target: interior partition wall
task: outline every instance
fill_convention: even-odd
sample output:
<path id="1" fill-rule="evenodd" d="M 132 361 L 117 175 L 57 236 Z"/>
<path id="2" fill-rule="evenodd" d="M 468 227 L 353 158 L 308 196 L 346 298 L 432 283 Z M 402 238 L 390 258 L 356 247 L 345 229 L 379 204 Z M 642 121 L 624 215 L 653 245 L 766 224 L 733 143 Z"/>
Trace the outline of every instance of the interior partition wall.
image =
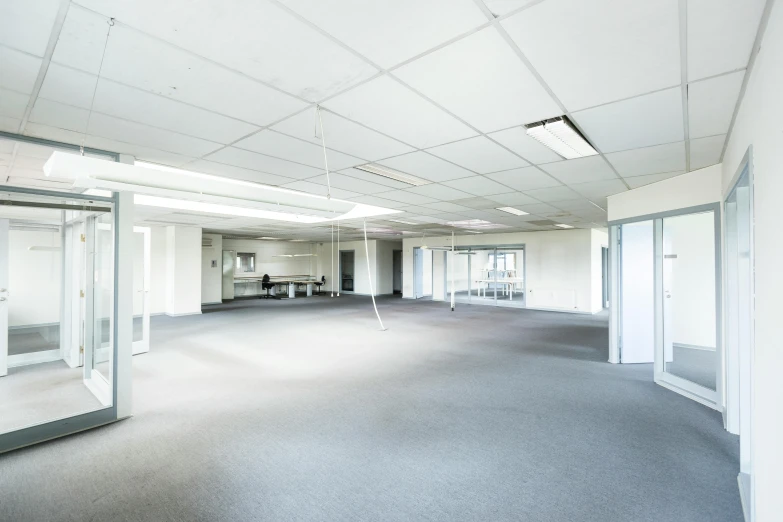
<path id="1" fill-rule="evenodd" d="M 452 254 L 454 275 L 453 290 L 455 302 L 459 303 L 524 308 L 526 304 L 525 267 L 525 245 L 482 245 L 480 246 L 458 246 Z M 448 281 L 449 297 L 452 291 L 452 282 Z"/>
<path id="2" fill-rule="evenodd" d="M 9 450 L 107 423 L 130 414 L 132 279 L 131 260 L 132 194 L 116 194 L 111 198 L 4 186 L 0 192 L 0 452 Z M 40 353 L 55 353 L 56 357 L 39 358 Z"/>
<path id="3" fill-rule="evenodd" d="M 720 219 L 720 204 L 712 204 L 610 223 L 610 269 L 610 362 L 652 364 L 654 382 L 716 409 L 720 409 L 724 383 L 722 366 Z"/>

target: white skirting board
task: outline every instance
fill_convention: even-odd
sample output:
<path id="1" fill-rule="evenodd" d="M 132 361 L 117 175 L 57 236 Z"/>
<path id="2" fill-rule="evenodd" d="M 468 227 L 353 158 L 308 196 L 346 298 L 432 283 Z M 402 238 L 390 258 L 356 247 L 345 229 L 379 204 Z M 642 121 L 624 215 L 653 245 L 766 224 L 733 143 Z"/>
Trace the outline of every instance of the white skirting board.
<path id="1" fill-rule="evenodd" d="M 196 311 L 198 312 L 180 313 L 181 314 L 165 313 L 164 315 L 171 317 L 178 317 L 194 315 L 199 315 L 203 313 L 200 311 Z"/>

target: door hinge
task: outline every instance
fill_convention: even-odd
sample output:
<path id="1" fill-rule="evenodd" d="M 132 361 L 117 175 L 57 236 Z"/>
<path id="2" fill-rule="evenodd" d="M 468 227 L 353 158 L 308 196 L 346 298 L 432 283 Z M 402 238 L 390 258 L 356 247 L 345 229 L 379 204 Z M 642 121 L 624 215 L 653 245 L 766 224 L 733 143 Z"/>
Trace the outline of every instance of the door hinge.
<path id="1" fill-rule="evenodd" d="M 85 296 L 85 294 L 83 290 L 80 290 L 79 295 L 80 293 L 80 298 L 84 298 Z"/>
<path id="2" fill-rule="evenodd" d="M 85 234 L 80 234 L 80 241 L 82 242 L 86 242 L 86 238 Z"/>
<path id="3" fill-rule="evenodd" d="M 79 352 L 80 354 L 84 354 L 84 346 L 80 346 L 79 348 Z"/>

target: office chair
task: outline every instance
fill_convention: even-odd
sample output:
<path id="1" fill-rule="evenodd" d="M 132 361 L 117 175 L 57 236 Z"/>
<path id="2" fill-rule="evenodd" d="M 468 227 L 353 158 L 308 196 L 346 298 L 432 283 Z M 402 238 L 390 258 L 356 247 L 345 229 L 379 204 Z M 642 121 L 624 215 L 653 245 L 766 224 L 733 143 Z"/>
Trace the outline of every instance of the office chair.
<path id="1" fill-rule="evenodd" d="M 270 282 L 270 277 L 268 274 L 264 274 L 262 281 L 262 289 L 266 289 L 266 294 L 262 294 L 259 298 L 265 298 L 280 299 L 280 297 L 270 294 L 270 290 L 274 287 L 274 284 Z"/>
<path id="2" fill-rule="evenodd" d="M 318 292 L 316 293 L 320 294 L 321 292 L 321 287 L 325 284 L 326 280 L 325 276 L 322 276 L 321 280 L 314 283 L 316 285 Z"/>

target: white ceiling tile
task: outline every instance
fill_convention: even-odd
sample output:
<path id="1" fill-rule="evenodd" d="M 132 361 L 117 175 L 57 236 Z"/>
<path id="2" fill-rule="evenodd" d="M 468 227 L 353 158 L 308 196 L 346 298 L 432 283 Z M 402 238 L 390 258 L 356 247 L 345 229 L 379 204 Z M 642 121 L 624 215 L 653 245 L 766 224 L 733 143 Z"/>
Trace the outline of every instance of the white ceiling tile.
<path id="1" fill-rule="evenodd" d="M 473 138 L 436 147 L 428 150 L 428 152 L 478 173 L 483 174 L 528 166 L 527 162 L 483 136 L 478 136 Z"/>
<path id="2" fill-rule="evenodd" d="M 690 166 L 691 170 L 695 170 L 719 163 L 725 140 L 727 135 L 716 136 L 690 140 Z"/>
<path id="3" fill-rule="evenodd" d="M 415 149 L 398 141 L 346 119 L 323 108 L 321 112 L 327 148 L 372 161 L 411 152 Z M 283 121 L 273 126 L 273 130 L 321 145 L 320 128 L 316 136 L 315 130 L 316 120 L 315 109 L 302 112 Z"/>
<path id="4" fill-rule="evenodd" d="M 285 188 L 322 196 L 326 196 L 326 190 L 323 185 L 303 180 L 299 180 L 281 186 Z M 344 199 L 348 199 L 357 197 L 362 195 L 359 193 L 334 187 L 333 186 L 330 193 L 333 198 Z"/>
<path id="5" fill-rule="evenodd" d="M 40 57 L 44 55 L 61 2 L 60 0 L 4 0 L 0 9 L 0 43 Z"/>
<path id="6" fill-rule="evenodd" d="M 607 180 L 571 185 L 570 188 L 588 198 L 598 198 L 605 197 L 622 192 L 626 191 L 627 189 L 624 183 L 619 179 Z"/>
<path id="7" fill-rule="evenodd" d="M 483 196 L 506 193 L 509 191 L 509 188 L 485 176 L 473 176 L 475 177 L 464 178 L 443 182 L 443 185 L 477 196 Z"/>
<path id="8" fill-rule="evenodd" d="M 375 196 L 369 195 L 363 195 L 356 197 L 350 199 L 355 202 L 364 204 L 371 205 L 388 208 L 399 209 L 407 204 Z"/>
<path id="9" fill-rule="evenodd" d="M 510 193 L 487 196 L 487 199 L 497 202 L 499 206 L 510 206 L 521 205 L 534 204 L 538 201 L 525 194 L 518 192 Z"/>
<path id="10" fill-rule="evenodd" d="M 744 70 L 734 73 L 689 84 L 688 89 L 689 135 L 691 139 L 727 133 L 737 102 L 744 75 Z"/>
<path id="11" fill-rule="evenodd" d="M 111 40 L 122 30 L 120 24 L 115 23 L 111 30 L 111 35 L 107 44 L 107 35 L 109 28 L 109 17 L 82 8 L 76 4 L 72 4 L 69 8 L 52 57 L 53 62 L 77 69 L 98 76 L 104 54 L 104 47 L 110 45 Z M 135 56 L 134 60 L 139 60 L 141 56 Z"/>
<path id="12" fill-rule="evenodd" d="M 286 0 L 285 5 L 374 62 L 388 68 L 434 47 L 486 22 L 486 18 L 472 0 L 396 0 L 392 2 L 325 2 L 317 0 Z"/>
<path id="13" fill-rule="evenodd" d="M 402 189 L 411 187 L 411 184 L 398 181 L 354 168 L 351 168 L 340 171 L 340 173 L 355 178 L 386 186 L 390 189 Z"/>
<path id="14" fill-rule="evenodd" d="M 259 127 L 143 91 L 122 85 L 114 82 L 100 79 L 95 97 L 94 111 L 136 122 L 223 144 L 228 144 L 250 133 L 257 131 Z"/>
<path id="15" fill-rule="evenodd" d="M 12 91 L 0 89 L 0 115 L 7 117 L 21 120 L 23 118 L 30 96 Z"/>
<path id="16" fill-rule="evenodd" d="M 387 191 L 377 195 L 379 197 L 413 205 L 421 205 L 431 203 L 438 201 L 432 198 L 409 192 L 405 190 L 396 190 L 394 191 Z"/>
<path id="17" fill-rule="evenodd" d="M 430 209 L 442 212 L 457 213 L 469 212 L 474 209 L 451 202 L 434 202 L 426 205 Z M 442 216 L 443 219 L 449 219 L 445 216 Z"/>
<path id="18" fill-rule="evenodd" d="M 484 132 L 488 132 L 516 125 L 529 123 L 559 115 L 562 111 L 494 27 L 488 27 L 466 38 L 462 39 L 402 67 L 392 72 L 414 88 L 445 108 Z"/>
<path id="19" fill-rule="evenodd" d="M 606 157 L 622 177 L 629 177 L 685 170 L 685 142 L 673 143 L 607 154 Z"/>
<path id="20" fill-rule="evenodd" d="M 121 21 L 125 27 L 131 27 L 272 85 L 284 91 L 312 101 L 320 100 L 373 75 L 378 71 L 328 38 L 270 2 L 250 0 L 228 0 L 217 3 L 207 0 L 171 0 L 164 2 L 156 0 L 138 0 L 126 3 L 108 3 L 103 0 L 81 0 L 81 5 Z"/>
<path id="21" fill-rule="evenodd" d="M 260 154 L 232 147 L 228 147 L 209 155 L 205 159 L 212 161 L 275 174 L 295 179 L 304 179 L 311 178 L 318 175 L 321 171 L 315 168 Z"/>
<path id="22" fill-rule="evenodd" d="M 421 148 L 429 147 L 474 136 L 476 132 L 391 78 L 382 76 L 323 103 L 328 109 L 406 143 Z"/>
<path id="23" fill-rule="evenodd" d="M 408 174 L 435 182 L 439 182 L 473 176 L 476 174 L 422 151 L 420 151 L 384 160 L 379 163 Z"/>
<path id="24" fill-rule="evenodd" d="M 102 76 L 134 87 L 261 126 L 268 125 L 306 107 L 306 103 L 298 99 L 271 88 L 241 73 L 231 70 L 170 45 L 163 44 L 158 40 L 118 24 L 112 31 L 103 65 Z"/>
<path id="25" fill-rule="evenodd" d="M 687 28 L 688 80 L 690 81 L 715 75 L 747 66 L 766 0 L 687 0 Z"/>
<path id="26" fill-rule="evenodd" d="M 446 201 L 450 201 L 467 198 L 471 194 L 450 187 L 438 184 L 431 184 L 405 189 L 409 192 L 430 197 L 437 200 Z"/>
<path id="27" fill-rule="evenodd" d="M 557 208 L 551 205 L 544 203 L 533 203 L 535 204 L 517 205 L 516 207 L 535 216 L 540 215 L 547 213 L 557 212 L 559 210 Z M 524 216 L 519 216 L 523 218 L 528 221 L 535 218 Z"/>
<path id="28" fill-rule="evenodd" d="M 454 200 L 453 203 L 461 205 L 473 209 L 481 210 L 492 209 L 496 208 L 498 205 L 496 201 L 482 197 L 472 197 L 467 199 Z"/>
<path id="29" fill-rule="evenodd" d="M 577 198 L 580 196 L 569 187 L 561 186 L 559 187 L 554 187 L 544 188 L 526 191 L 526 194 L 534 198 L 539 201 L 546 202 L 554 202 Z"/>
<path id="30" fill-rule="evenodd" d="M 359 194 L 375 194 L 389 191 L 390 187 L 356 178 L 338 173 L 330 173 L 329 180 L 332 186 L 355 192 Z M 326 175 L 321 173 L 321 175 L 307 179 L 308 182 L 320 184 L 326 186 L 327 182 Z"/>
<path id="31" fill-rule="evenodd" d="M 681 88 L 678 87 L 591 109 L 572 114 L 574 118 L 592 144 L 604 153 L 626 150 L 680 141 L 684 140 Z"/>
<path id="32" fill-rule="evenodd" d="M 601 156 L 592 156 L 543 165 L 539 168 L 541 168 L 565 184 L 583 183 L 591 181 L 596 181 L 606 179 L 613 179 L 617 177 L 613 170 Z"/>
<path id="33" fill-rule="evenodd" d="M 188 170 L 235 179 L 276 186 L 291 183 L 293 178 L 283 176 L 236 166 L 204 160 L 197 160 L 184 167 Z"/>
<path id="34" fill-rule="evenodd" d="M 0 130 L 4 132 L 8 132 L 15 133 L 17 132 L 21 123 L 21 119 L 0 115 Z"/>
<path id="35" fill-rule="evenodd" d="M 678 172 L 672 172 L 638 176 L 627 178 L 625 180 L 632 189 L 667 179 L 679 175 L 684 174 L 683 170 Z"/>
<path id="36" fill-rule="evenodd" d="M 265 154 L 312 166 L 317 168 L 324 169 L 324 152 L 321 146 L 269 130 L 264 130 L 233 144 L 235 147 Z M 338 170 L 365 163 L 365 160 L 346 155 L 342 153 L 331 150 L 326 152 L 330 170 Z"/>
<path id="37" fill-rule="evenodd" d="M 29 121 L 53 127 L 74 131 L 80 133 L 84 133 L 86 128 L 89 114 L 89 110 L 74 107 L 42 98 L 38 98 L 30 115 Z"/>
<path id="38" fill-rule="evenodd" d="M 192 158 L 170 152 L 157 149 L 156 148 L 121 142 L 102 137 L 88 136 L 85 145 L 95 148 L 113 152 L 131 155 L 139 160 L 152 162 L 175 167 L 180 167 L 191 161 Z"/>
<path id="39" fill-rule="evenodd" d="M 572 199 L 561 201 L 553 201 L 549 203 L 558 209 L 565 210 L 572 212 L 581 211 L 596 211 L 598 210 L 587 198 L 581 198 L 577 199 Z"/>
<path id="40" fill-rule="evenodd" d="M 528 136 L 525 127 L 516 127 L 493 133 L 488 135 L 491 139 L 495 140 L 533 164 L 544 164 L 563 160 L 563 158 L 537 141 Z"/>
<path id="41" fill-rule="evenodd" d="M 12 49 L 6 47 L 0 46 L 0 88 L 8 89 L 25 94 L 32 94 L 33 88 L 38 75 L 42 60 Z"/>
<path id="42" fill-rule="evenodd" d="M 526 190 L 557 186 L 561 184 L 558 181 L 545 173 L 534 167 L 527 167 L 487 175 L 487 177 L 513 189 L 518 190 Z"/>
<path id="43" fill-rule="evenodd" d="M 88 133 L 94 135 L 125 142 L 168 151 L 191 157 L 199 157 L 216 150 L 221 146 L 216 143 L 166 130 L 93 112 L 90 118 L 90 124 L 88 128 Z"/>
<path id="44" fill-rule="evenodd" d="M 536 1 L 537 0 L 483 0 L 483 2 L 493 15 L 497 17 L 502 16 L 510 12 L 528 5 Z"/>
<path id="45" fill-rule="evenodd" d="M 50 63 L 45 79 L 38 97 L 85 109 L 90 109 L 97 76 L 73 69 L 54 63 Z"/>
<path id="46" fill-rule="evenodd" d="M 546 82 L 569 110 L 574 111 L 680 84 L 680 65 L 678 0 L 591 0 L 543 1 L 501 23 Z"/>

